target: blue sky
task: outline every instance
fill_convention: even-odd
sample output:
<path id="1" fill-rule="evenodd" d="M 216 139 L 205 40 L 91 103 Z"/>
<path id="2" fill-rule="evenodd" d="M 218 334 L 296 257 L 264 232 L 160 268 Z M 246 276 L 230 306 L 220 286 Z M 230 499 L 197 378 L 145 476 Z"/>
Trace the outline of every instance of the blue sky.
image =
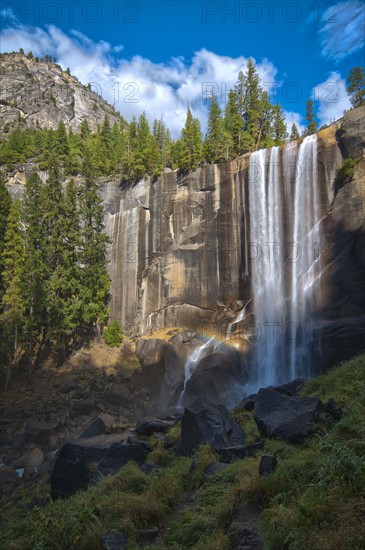
<path id="1" fill-rule="evenodd" d="M 64 68 L 68 67 L 84 83 L 89 82 L 129 120 L 133 114 L 138 116 L 144 109 L 151 118 L 163 116 L 176 137 L 184 123 L 187 101 L 205 129 L 207 111 L 203 96 L 213 88 L 225 105 L 226 93 L 235 82 L 239 70 L 245 70 L 249 56 L 256 60 L 263 87 L 272 93 L 272 100 L 280 102 L 285 110 L 288 125 L 295 121 L 299 127 L 303 124 L 306 100 L 311 97 L 315 100 L 320 123 L 327 123 L 340 116 L 349 106 L 344 80 L 353 66 L 364 65 L 364 1 L 348 0 L 338 2 L 290 1 L 201 2 L 196 0 L 178 1 L 140 1 L 132 2 L 76 0 L 12 1 L 2 3 L 0 43 L 1 51 L 32 50 L 35 55 L 53 54 Z"/>

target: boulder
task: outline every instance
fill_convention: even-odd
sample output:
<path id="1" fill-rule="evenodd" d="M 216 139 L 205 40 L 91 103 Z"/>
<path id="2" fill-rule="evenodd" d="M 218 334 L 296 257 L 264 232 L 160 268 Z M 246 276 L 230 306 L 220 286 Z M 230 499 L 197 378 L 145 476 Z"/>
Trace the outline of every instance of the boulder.
<path id="1" fill-rule="evenodd" d="M 101 546 L 104 550 L 127 550 L 128 546 L 128 538 L 123 533 L 119 532 L 113 532 L 105 534 L 100 538 Z"/>
<path id="2" fill-rule="evenodd" d="M 20 458 L 15 461 L 14 466 L 17 468 L 25 468 L 32 467 L 32 468 L 41 466 L 44 460 L 44 455 L 41 449 L 36 447 L 29 450 L 23 454 Z"/>
<path id="3" fill-rule="evenodd" d="M 177 447 L 177 453 L 181 455 L 188 456 L 192 453 L 196 446 L 203 444 L 210 444 L 213 450 L 219 450 L 225 447 L 230 447 L 244 444 L 245 435 L 241 426 L 233 420 L 225 406 L 212 403 L 205 399 L 197 399 L 190 407 L 185 409 L 181 423 L 181 435 Z"/>
<path id="4" fill-rule="evenodd" d="M 138 533 L 141 540 L 150 541 L 154 539 L 158 536 L 159 532 L 159 530 L 156 526 L 155 528 L 147 529 L 140 529 Z"/>
<path id="5" fill-rule="evenodd" d="M 222 345 L 218 351 L 209 354 L 201 359 L 192 374 L 186 385 L 184 400 L 185 405 L 188 406 L 197 399 L 204 398 L 214 403 L 232 403 L 238 400 L 235 398 L 235 387 L 242 387 L 242 373 L 240 356 L 236 350 Z"/>
<path id="6" fill-rule="evenodd" d="M 265 388 L 268 389 L 273 389 L 278 392 L 288 396 L 291 397 L 297 396 L 303 388 L 305 384 L 305 379 L 295 379 L 287 383 L 280 386 L 271 387 Z"/>
<path id="7" fill-rule="evenodd" d="M 240 445 L 231 447 L 223 448 L 218 451 L 223 461 L 229 463 L 236 459 L 241 459 L 254 456 L 258 451 L 262 450 L 265 444 L 263 440 L 256 443 L 245 445 Z"/>
<path id="8" fill-rule="evenodd" d="M 257 399 L 257 394 L 252 394 L 241 400 L 237 407 L 244 410 L 248 411 L 252 411 L 254 408 L 255 403 Z"/>
<path id="9" fill-rule="evenodd" d="M 143 464 L 149 452 L 144 445 L 134 444 L 131 445 L 119 442 L 112 444 L 103 457 L 97 467 L 95 475 L 93 479 L 94 482 L 98 480 L 101 476 L 110 475 L 115 473 L 130 461 L 134 461 L 139 465 Z"/>
<path id="10" fill-rule="evenodd" d="M 84 438 L 94 437 L 94 436 L 106 434 L 115 423 L 114 418 L 110 415 L 102 413 L 85 429 L 79 437 L 79 439 Z"/>
<path id="11" fill-rule="evenodd" d="M 215 474 L 226 470 L 229 466 L 229 464 L 225 463 L 211 463 L 205 468 L 204 472 L 204 476 L 206 477 L 210 477 L 210 476 Z"/>
<path id="12" fill-rule="evenodd" d="M 277 465 L 277 460 L 276 456 L 272 455 L 265 455 L 261 457 L 259 467 L 259 475 L 263 476 L 267 476 L 271 474 L 275 469 Z"/>
<path id="13" fill-rule="evenodd" d="M 259 392 L 254 409 L 254 418 L 259 429 L 262 434 L 271 437 L 278 437 L 293 442 L 301 442 L 304 438 L 313 434 L 316 422 L 319 417 L 319 413 L 324 411 L 324 405 L 319 399 L 310 397 L 289 397 L 271 389 L 263 389 Z"/>
<path id="14" fill-rule="evenodd" d="M 98 464 L 107 450 L 103 447 L 84 446 L 68 442 L 62 446 L 54 466 L 51 476 L 51 496 L 53 499 L 61 497 L 66 498 L 70 496 L 79 490 L 85 489 L 90 482 L 93 474 L 92 469 L 92 464 Z"/>
<path id="15" fill-rule="evenodd" d="M 139 340 L 136 347 L 136 355 L 142 367 L 133 374 L 132 381 L 138 391 L 143 389 L 148 391 L 149 397 L 148 411 L 159 412 L 163 413 L 174 409 L 182 388 L 184 371 L 183 367 L 184 361 L 179 355 L 177 348 L 172 343 L 157 339 L 152 338 Z"/>
<path id="16" fill-rule="evenodd" d="M 137 422 L 136 429 L 136 433 L 139 435 L 149 436 L 156 432 L 160 432 L 164 433 L 174 426 L 176 422 L 174 421 L 162 420 L 158 418 L 145 418 Z"/>

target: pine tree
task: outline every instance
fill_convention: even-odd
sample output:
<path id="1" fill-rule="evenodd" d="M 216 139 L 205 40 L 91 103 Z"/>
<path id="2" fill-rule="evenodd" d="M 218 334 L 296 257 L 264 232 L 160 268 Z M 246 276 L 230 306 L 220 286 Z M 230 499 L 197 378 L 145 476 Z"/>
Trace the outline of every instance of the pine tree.
<path id="1" fill-rule="evenodd" d="M 312 100 L 310 99 L 309 98 L 306 104 L 306 114 L 307 128 L 306 135 L 310 135 L 316 132 L 317 132 L 317 121 L 315 120 L 314 109 L 314 104 Z"/>
<path id="2" fill-rule="evenodd" d="M 282 107 L 277 103 L 273 108 L 273 130 L 275 145 L 280 145 L 284 144 L 288 136 L 286 123 L 285 118 Z"/>
<path id="3" fill-rule="evenodd" d="M 291 132 L 289 139 L 290 141 L 294 141 L 299 139 L 300 137 L 300 135 L 297 127 L 294 122 L 292 125 Z"/>
<path id="4" fill-rule="evenodd" d="M 257 148 L 261 138 L 260 133 L 260 129 L 262 133 L 263 106 L 260 103 L 262 96 L 262 90 L 259 83 L 259 76 L 256 69 L 255 64 L 251 57 L 248 61 L 247 71 L 244 76 L 244 111 L 243 115 L 244 121 L 244 128 L 252 138 Z"/>
<path id="5" fill-rule="evenodd" d="M 193 118 L 190 108 L 188 107 L 186 122 L 184 127 L 182 130 L 179 142 L 175 149 L 178 156 L 176 160 L 179 167 L 183 172 L 194 170 L 198 167 L 202 160 L 202 136 L 200 126 L 198 119 Z"/>
<path id="6" fill-rule="evenodd" d="M 350 70 L 350 72 L 347 78 L 346 83 L 346 89 L 351 101 L 352 106 L 356 108 L 360 106 L 365 105 L 365 79 L 364 68 L 357 66 Z"/>
<path id="7" fill-rule="evenodd" d="M 3 260 L 4 242 L 11 205 L 11 199 L 9 194 L 5 186 L 1 173 L 0 174 L 0 304 L 2 299 L 4 289 L 1 275 L 3 271 Z"/>
<path id="8" fill-rule="evenodd" d="M 2 309 L 1 320 L 2 334 L 5 338 L 7 359 L 6 378 L 5 389 L 9 386 L 12 363 L 15 365 L 18 348 L 21 341 L 22 331 L 24 320 L 23 281 L 23 268 L 25 256 L 24 243 L 24 238 L 21 220 L 21 204 L 19 200 L 14 200 L 11 206 L 8 220 L 8 224 L 4 240 L 3 259 L 3 270 L 2 277 L 4 285 L 4 292 L 1 303 Z"/>
<path id="9" fill-rule="evenodd" d="M 41 346 L 45 336 L 45 330 L 47 318 L 47 295 L 46 286 L 48 271 L 45 261 L 44 254 L 46 242 L 42 220 L 42 215 L 44 211 L 42 183 L 39 177 L 35 172 L 27 181 L 22 203 L 23 211 L 23 218 L 26 230 L 24 239 L 25 249 L 23 292 L 26 313 L 24 327 L 24 338 L 28 345 L 28 380 L 31 382 L 34 350 L 37 340 Z"/>
<path id="10" fill-rule="evenodd" d="M 90 157 L 87 153 L 83 161 L 82 172 L 84 180 L 80 190 L 81 198 L 80 230 L 81 240 L 80 250 L 81 270 L 81 318 L 85 329 L 95 328 L 97 337 L 100 337 L 100 326 L 106 322 L 108 315 L 106 304 L 107 295 L 110 284 L 106 266 L 106 247 L 109 240 L 104 231 L 104 220 L 102 202 L 97 184 L 93 178 L 93 170 Z"/>
<path id="11" fill-rule="evenodd" d="M 239 112 L 238 105 L 238 98 L 236 93 L 234 90 L 230 90 L 228 95 L 228 99 L 225 111 L 224 121 L 226 130 L 228 131 L 231 137 L 232 141 L 232 150 L 233 156 L 238 156 L 244 152 L 242 149 L 242 141 L 243 121 L 242 117 Z"/>
<path id="12" fill-rule="evenodd" d="M 59 158 L 60 156 L 63 162 L 67 156 L 69 152 L 68 137 L 66 128 L 64 122 L 60 121 L 54 135 L 54 150 Z"/>
<path id="13" fill-rule="evenodd" d="M 210 107 L 206 137 L 204 143 L 204 156 L 206 161 L 210 163 L 218 162 L 230 159 L 232 151 L 232 138 L 225 128 L 224 122 L 218 102 L 217 97 L 213 95 L 210 101 Z"/>

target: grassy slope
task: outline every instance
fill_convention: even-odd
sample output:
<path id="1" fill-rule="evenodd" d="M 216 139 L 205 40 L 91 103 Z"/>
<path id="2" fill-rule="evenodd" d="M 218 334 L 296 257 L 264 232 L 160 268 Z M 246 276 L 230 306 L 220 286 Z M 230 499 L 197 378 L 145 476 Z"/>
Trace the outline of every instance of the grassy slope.
<path id="1" fill-rule="evenodd" d="M 265 507 L 259 522 L 268 549 L 306 550 L 310 548 L 321 550 L 360 550 L 365 546 L 365 356 L 364 354 L 307 383 L 302 395 L 321 397 L 324 401 L 331 397 L 344 409 L 344 415 L 338 423 L 330 425 L 324 422 L 319 425 L 315 436 L 301 445 L 295 445 L 268 438 L 264 453 L 277 453 L 279 462 L 276 471 L 266 480 L 257 475 L 260 456 L 235 462 L 227 470 L 209 478 L 200 489 L 196 502 L 170 525 L 170 529 L 165 532 L 164 544 L 157 542 L 154 548 L 209 550 L 229 550 L 230 544 L 226 530 L 234 515 L 234 510 L 250 501 L 262 503 Z M 131 550 L 138 547 L 138 529 L 169 523 L 169 516 L 176 506 L 179 495 L 202 485 L 204 467 L 215 459 L 208 447 L 202 447 L 196 455 L 197 467 L 193 474 L 189 473 L 191 459 L 176 458 L 157 442 L 150 458 L 164 467 L 157 473 L 146 477 L 134 463 L 128 465 L 114 476 L 105 479 L 96 486 L 71 498 L 67 502 L 57 501 L 31 511 L 26 519 L 13 522 L 4 528 L 0 540 L 1 547 L 9 549 L 98 549 L 101 535 L 113 529 L 129 534 Z M 251 413 L 236 412 L 236 417 L 245 427 L 249 441 L 259 440 L 259 436 Z M 172 437 L 178 436 L 175 427 Z"/>

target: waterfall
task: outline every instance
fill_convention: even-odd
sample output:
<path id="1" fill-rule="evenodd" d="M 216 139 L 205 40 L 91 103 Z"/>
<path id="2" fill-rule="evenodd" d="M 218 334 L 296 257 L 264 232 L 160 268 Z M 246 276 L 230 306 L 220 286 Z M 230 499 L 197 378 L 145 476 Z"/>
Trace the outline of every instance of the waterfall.
<path id="1" fill-rule="evenodd" d="M 283 228 L 281 186 L 279 167 L 279 147 L 273 147 L 271 151 L 261 150 L 255 152 L 250 156 L 249 173 L 250 240 L 251 248 L 251 270 L 255 323 L 257 334 L 252 371 L 254 375 L 253 385 L 267 386 L 277 383 L 281 376 L 281 368 L 284 362 L 284 341 L 279 335 L 282 326 L 285 303 L 284 284 L 283 239 Z M 268 168 L 266 164 L 268 154 L 270 155 Z"/>
<path id="2" fill-rule="evenodd" d="M 215 335 L 194 350 L 191 356 L 189 356 L 185 362 L 184 367 L 184 384 L 183 389 L 180 395 L 178 403 L 176 407 L 177 410 L 183 410 L 184 406 L 184 400 L 186 388 L 188 382 L 197 366 L 205 351 L 214 341 Z M 215 351 L 216 345 L 213 346 L 213 351 Z"/>
<path id="3" fill-rule="evenodd" d="M 290 357 L 290 378 L 310 375 L 310 369 L 308 353 L 311 332 L 311 313 L 317 304 L 316 299 L 321 287 L 317 283 L 321 275 L 320 252 L 322 247 L 320 198 L 318 188 L 317 165 L 317 135 L 306 137 L 299 150 L 296 168 L 293 213 L 293 241 L 296 247 L 295 256 L 292 261 L 291 294 L 290 304 L 291 310 L 290 321 L 295 332 L 291 334 Z"/>
<path id="4" fill-rule="evenodd" d="M 244 306 L 239 312 L 234 321 L 228 324 L 226 335 L 226 339 L 230 338 L 232 334 L 232 330 L 235 325 L 246 319 L 246 314 L 245 316 L 246 309 L 249 304 L 253 300 L 249 299 Z"/>
<path id="5" fill-rule="evenodd" d="M 322 247 L 320 198 L 317 171 L 317 135 L 305 137 L 299 148 L 288 143 L 281 156 L 279 147 L 274 147 L 270 150 L 260 150 L 251 154 L 249 164 L 249 199 L 250 221 L 251 275 L 256 338 L 253 348 L 253 362 L 247 391 L 255 391 L 260 387 L 280 384 L 296 377 L 309 375 L 309 361 L 308 352 L 311 332 L 310 321 L 320 299 L 318 282 L 321 275 L 320 252 Z"/>

